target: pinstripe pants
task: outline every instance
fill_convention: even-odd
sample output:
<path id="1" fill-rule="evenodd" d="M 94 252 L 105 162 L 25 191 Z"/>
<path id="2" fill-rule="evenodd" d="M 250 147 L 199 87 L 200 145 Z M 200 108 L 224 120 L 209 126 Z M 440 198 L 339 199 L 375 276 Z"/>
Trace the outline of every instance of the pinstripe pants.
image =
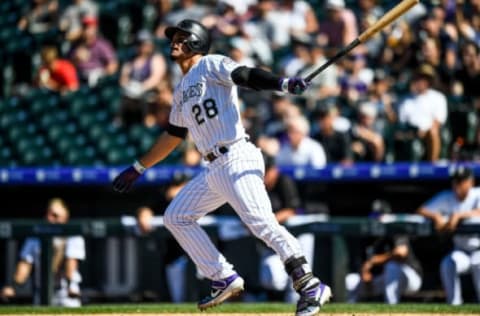
<path id="1" fill-rule="evenodd" d="M 181 190 L 168 207 L 164 215 L 164 223 L 166 227 L 173 235 L 204 275 L 210 279 L 215 280 L 223 279 L 235 273 L 234 268 L 216 248 L 206 233 L 197 222 L 198 219 L 227 202 L 232 206 L 242 221 L 256 237 L 262 240 L 278 254 L 283 262 L 292 256 L 299 257 L 302 253 L 299 243 L 285 228 L 278 223 L 273 213 L 270 201 L 263 182 L 264 172 L 264 161 L 259 149 L 249 142 L 242 140 L 230 146 L 229 151 L 208 165 L 208 167 L 193 179 Z"/>

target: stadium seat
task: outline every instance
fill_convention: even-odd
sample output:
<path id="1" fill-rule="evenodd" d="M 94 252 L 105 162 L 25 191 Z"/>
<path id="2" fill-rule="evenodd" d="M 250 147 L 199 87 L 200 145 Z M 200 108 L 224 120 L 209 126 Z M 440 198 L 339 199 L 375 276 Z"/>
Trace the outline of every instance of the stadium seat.
<path id="1" fill-rule="evenodd" d="M 88 146 L 80 148 L 73 148 L 66 153 L 66 154 L 62 156 L 62 162 L 67 165 L 74 166 L 84 166 L 91 165 L 95 159 L 96 153 L 95 149 L 91 146 Z"/>
<path id="2" fill-rule="evenodd" d="M 55 143 L 59 141 L 62 137 L 66 137 L 66 135 L 71 135 L 75 134 L 78 130 L 77 124 L 73 123 L 69 122 L 69 123 L 60 124 L 60 123 L 55 124 L 49 127 L 47 131 L 48 137 L 51 142 Z"/>
<path id="3" fill-rule="evenodd" d="M 45 137 L 42 135 L 26 135 L 28 136 L 19 139 L 14 142 L 15 146 L 17 150 L 20 154 L 23 154 L 29 151 L 30 149 L 35 148 L 47 148 L 47 146 L 45 146 L 46 142 Z"/>
<path id="4" fill-rule="evenodd" d="M 46 147 L 30 147 L 22 153 L 20 161 L 21 160 L 22 165 L 32 166 L 36 166 L 49 165 L 52 157 L 52 151 L 50 148 Z"/>

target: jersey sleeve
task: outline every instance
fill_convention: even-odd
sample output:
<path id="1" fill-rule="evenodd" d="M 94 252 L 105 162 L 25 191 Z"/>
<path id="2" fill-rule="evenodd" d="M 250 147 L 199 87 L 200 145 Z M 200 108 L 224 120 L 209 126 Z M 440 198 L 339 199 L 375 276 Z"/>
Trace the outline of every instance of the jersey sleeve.
<path id="1" fill-rule="evenodd" d="M 85 241 L 83 237 L 79 236 L 74 236 L 67 238 L 65 248 L 65 256 L 66 258 L 73 259 L 84 260 L 86 256 L 85 245 Z"/>
<path id="2" fill-rule="evenodd" d="M 181 96 L 180 92 L 176 92 L 180 90 L 179 89 L 175 89 L 176 93 L 174 94 L 172 107 L 170 112 L 169 119 L 169 124 L 181 127 L 186 127 L 186 125 L 183 119 L 182 112 L 181 113 L 182 107 Z"/>
<path id="3" fill-rule="evenodd" d="M 39 255 L 40 251 L 40 243 L 39 239 L 35 238 L 27 238 L 24 243 L 20 252 L 20 259 L 29 263 L 32 264 L 34 263 L 36 257 Z"/>
<path id="4" fill-rule="evenodd" d="M 449 196 L 452 194 L 448 191 L 444 191 L 439 193 L 429 200 L 422 206 L 430 211 L 437 212 L 448 212 Z"/>
<path id="5" fill-rule="evenodd" d="M 231 77 L 231 73 L 237 68 L 242 66 L 230 58 L 225 56 L 219 55 L 207 55 L 205 58 L 207 72 L 207 76 L 212 80 L 219 84 L 227 86 L 231 86 L 235 84 Z"/>

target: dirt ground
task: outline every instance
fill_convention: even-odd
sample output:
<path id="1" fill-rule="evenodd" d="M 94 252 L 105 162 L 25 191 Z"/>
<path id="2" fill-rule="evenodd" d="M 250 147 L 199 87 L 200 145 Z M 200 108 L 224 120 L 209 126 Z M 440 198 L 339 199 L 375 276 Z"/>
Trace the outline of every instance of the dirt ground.
<path id="1" fill-rule="evenodd" d="M 294 313 L 282 313 L 260 314 L 255 314 L 251 313 L 245 314 L 223 313 L 210 313 L 195 313 L 197 314 L 177 313 L 130 313 L 94 314 L 94 316 L 197 316 L 201 315 L 206 316 L 273 316 L 290 316 Z M 363 313 L 320 313 L 319 316 L 434 316 L 438 315 L 443 316 L 471 316 L 474 314 L 449 314 L 427 313 L 381 313 L 369 313 L 371 314 Z M 17 314 L 11 315 L 7 314 L 3 314 L 0 316 L 30 316 L 35 314 Z M 60 314 L 63 316 L 80 316 L 83 314 Z M 56 314 L 37 314 L 43 316 L 53 316 Z"/>

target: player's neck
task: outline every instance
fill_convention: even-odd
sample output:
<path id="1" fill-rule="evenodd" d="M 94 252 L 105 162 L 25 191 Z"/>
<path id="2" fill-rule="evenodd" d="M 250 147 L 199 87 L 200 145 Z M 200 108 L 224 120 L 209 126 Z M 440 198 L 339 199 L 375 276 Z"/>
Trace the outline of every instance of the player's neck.
<path id="1" fill-rule="evenodd" d="M 190 58 L 178 61 L 178 65 L 179 65 L 181 69 L 183 74 L 185 75 L 202 57 L 202 55 L 195 55 Z"/>

